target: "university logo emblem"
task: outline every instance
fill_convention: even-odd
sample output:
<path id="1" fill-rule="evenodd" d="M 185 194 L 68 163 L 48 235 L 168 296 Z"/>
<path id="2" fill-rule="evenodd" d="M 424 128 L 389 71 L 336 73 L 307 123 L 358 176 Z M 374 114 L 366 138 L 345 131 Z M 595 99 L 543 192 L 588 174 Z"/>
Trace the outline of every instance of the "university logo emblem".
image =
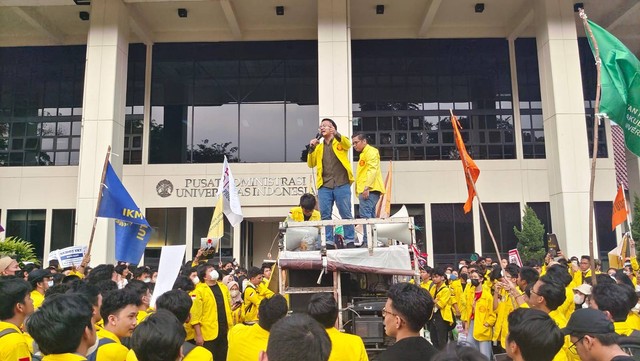
<path id="1" fill-rule="evenodd" d="M 341 144 L 338 144 L 337 149 L 339 151 L 343 151 L 344 150 Z"/>
<path id="2" fill-rule="evenodd" d="M 157 184 L 156 189 L 157 192 L 160 197 L 164 198 L 169 197 L 172 193 L 174 188 L 172 183 L 168 180 L 167 179 L 163 179 Z"/>
<path id="3" fill-rule="evenodd" d="M 360 160 L 359 163 L 360 166 L 365 166 L 365 161 L 364 160 Z"/>

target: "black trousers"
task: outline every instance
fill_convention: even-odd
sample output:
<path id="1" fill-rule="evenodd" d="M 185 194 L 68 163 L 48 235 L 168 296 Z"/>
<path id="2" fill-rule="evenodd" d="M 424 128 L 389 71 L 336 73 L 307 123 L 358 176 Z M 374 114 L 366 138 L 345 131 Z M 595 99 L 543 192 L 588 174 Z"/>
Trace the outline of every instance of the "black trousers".
<path id="1" fill-rule="evenodd" d="M 223 334 L 219 334 L 217 338 L 213 340 L 209 341 L 205 341 L 203 347 L 210 351 L 213 355 L 213 359 L 216 361 L 226 361 L 227 357 L 228 347 L 228 343 L 227 334 L 226 332 Z"/>
<path id="2" fill-rule="evenodd" d="M 437 349 L 442 350 L 446 345 L 448 341 L 448 336 L 449 328 L 446 321 L 444 321 L 441 315 L 441 311 L 437 311 L 433 316 L 428 329 L 430 333 L 432 343 Z"/>

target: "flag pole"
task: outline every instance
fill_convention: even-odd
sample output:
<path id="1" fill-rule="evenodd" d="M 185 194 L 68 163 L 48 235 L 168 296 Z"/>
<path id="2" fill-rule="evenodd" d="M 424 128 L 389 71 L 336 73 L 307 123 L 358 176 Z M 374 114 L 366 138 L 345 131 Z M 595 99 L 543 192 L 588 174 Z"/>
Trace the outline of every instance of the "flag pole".
<path id="1" fill-rule="evenodd" d="M 463 167 L 465 171 L 465 175 L 467 179 L 472 185 L 480 209 L 486 226 L 493 243 L 497 256 L 500 267 L 503 269 L 502 260 L 498 246 L 485 212 L 481 201 L 479 195 L 477 188 L 469 171 L 469 169 L 464 155 L 460 154 L 460 157 L 463 163 Z M 453 118 L 455 116 L 450 108 L 450 113 Z"/>
<path id="2" fill-rule="evenodd" d="M 107 151 L 103 167 L 98 196 L 95 214 L 89 242 L 86 254 L 90 255 L 92 248 L 98 216 L 98 213 L 100 208 L 102 197 L 102 191 L 104 186 L 107 168 L 109 161 L 111 151 L 111 147 L 109 144 Z"/>
<path id="3" fill-rule="evenodd" d="M 594 110 L 593 148 L 590 175 L 589 202 L 589 244 L 590 266 L 592 271 L 592 275 L 595 275 L 595 261 L 593 247 L 594 247 L 593 243 L 594 234 L 593 230 L 594 216 L 594 190 L 596 170 L 598 143 L 598 128 L 600 121 L 600 117 L 599 110 L 600 106 L 601 84 L 601 59 L 598 45 L 591 28 L 587 20 L 587 16 L 583 8 L 579 8 L 579 15 L 588 34 L 588 35 L 592 42 L 594 51 L 597 74 L 597 83 Z M 592 277 L 594 285 L 597 283 L 596 278 Z"/>

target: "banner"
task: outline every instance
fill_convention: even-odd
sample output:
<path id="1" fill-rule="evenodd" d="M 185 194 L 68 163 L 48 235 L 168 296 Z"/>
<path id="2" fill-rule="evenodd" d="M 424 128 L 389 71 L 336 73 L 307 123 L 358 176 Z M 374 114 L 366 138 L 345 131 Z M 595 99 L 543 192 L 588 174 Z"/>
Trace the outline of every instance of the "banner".
<path id="1" fill-rule="evenodd" d="M 385 180 L 385 192 L 380 198 L 376 206 L 376 218 L 386 218 L 390 217 L 391 207 L 392 181 L 392 161 L 389 162 L 389 168 Z"/>
<path id="2" fill-rule="evenodd" d="M 511 265 L 511 263 L 516 264 L 520 267 L 524 266 L 523 265 L 520 257 L 519 252 L 517 249 L 512 249 L 508 251 L 508 261 Z"/>
<path id="3" fill-rule="evenodd" d="M 471 211 L 473 199 L 475 195 L 474 185 L 478 178 L 480 173 L 479 169 L 472 158 L 468 154 L 460 132 L 461 127 L 455 115 L 450 110 L 451 116 L 451 121 L 454 132 L 455 143 L 459 153 L 460 159 L 462 160 L 468 191 L 468 197 L 464 205 L 464 212 L 465 214 Z"/>
<path id="4" fill-rule="evenodd" d="M 223 207 L 224 213 L 232 226 L 236 226 L 242 222 L 243 218 L 241 207 L 233 176 L 230 169 L 226 156 L 224 158 L 223 168 L 220 185 L 218 190 L 218 194 L 223 200 Z"/>
<path id="5" fill-rule="evenodd" d="M 612 230 L 615 230 L 616 226 L 622 223 L 627 219 L 628 211 L 626 207 L 626 203 L 624 195 L 624 191 L 622 185 L 619 185 L 617 193 L 615 198 L 613 202 L 612 219 Z"/>
<path id="6" fill-rule="evenodd" d="M 174 246 L 162 246 L 158 270 L 158 275 L 150 303 L 151 307 L 154 307 L 156 302 L 157 298 L 166 292 L 172 290 L 175 281 L 179 273 L 180 268 L 184 261 L 186 246 L 184 245 L 178 245 Z"/>
<path id="7" fill-rule="evenodd" d="M 145 249 L 151 235 L 151 228 L 144 216 L 123 185 L 109 162 L 107 165 L 107 169 L 102 190 L 102 197 L 98 213 L 98 217 L 112 218 L 115 219 L 115 256 L 117 261 L 122 261 L 134 264 L 138 264 L 142 258 Z"/>
<path id="8" fill-rule="evenodd" d="M 601 63 L 601 95 L 600 112 L 606 114 L 608 118 L 620 125 L 624 132 L 626 147 L 637 156 L 640 156 L 640 61 L 626 46 L 610 33 L 588 19 L 587 21 L 599 48 Z M 595 52 L 591 37 L 587 37 L 595 57 Z"/>
<path id="9" fill-rule="evenodd" d="M 49 253 L 48 257 L 48 261 L 57 260 L 60 268 L 66 268 L 80 265 L 87 250 L 87 246 L 73 246 L 65 248 L 59 250 L 55 250 Z"/>
<path id="10" fill-rule="evenodd" d="M 220 241 L 224 234 L 223 206 L 223 197 L 219 195 L 218 200 L 215 206 L 207 236 L 207 240 L 212 241 L 207 243 L 211 244 L 215 243 L 216 253 L 219 249 Z"/>

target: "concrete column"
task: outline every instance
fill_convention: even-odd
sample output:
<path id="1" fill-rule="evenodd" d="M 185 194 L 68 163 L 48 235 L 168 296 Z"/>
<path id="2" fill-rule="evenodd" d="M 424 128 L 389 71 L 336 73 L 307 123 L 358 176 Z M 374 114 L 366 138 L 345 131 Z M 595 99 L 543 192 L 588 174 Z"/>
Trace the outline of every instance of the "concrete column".
<path id="1" fill-rule="evenodd" d="M 75 245 L 88 245 L 95 212 L 101 175 L 107 147 L 112 145 L 112 153 L 123 155 L 125 116 L 124 118 L 129 38 L 129 16 L 127 8 L 121 0 L 91 0 L 90 30 L 88 34 L 83 106 L 83 115 L 78 179 L 76 219 Z M 92 265 L 114 261 L 115 245 L 113 220 L 102 219 L 98 220 L 92 251 Z M 111 162 L 117 174 L 122 175 L 122 157 L 112 155 Z"/>
<path id="2" fill-rule="evenodd" d="M 349 14 L 349 0 L 324 0 L 318 2 L 318 67 L 319 113 L 320 118 L 331 118 L 337 123 L 339 133 L 351 137 L 351 70 Z"/>
<path id="3" fill-rule="evenodd" d="M 560 246 L 566 255 L 577 255 L 588 254 L 588 197 L 590 169 L 581 76 L 575 20 L 572 1 L 567 0 L 540 0 L 535 2 L 535 23 L 543 112 L 546 156 L 548 164 L 548 175 L 553 232 L 557 235 Z M 594 234 L 594 250 L 598 250 Z"/>

